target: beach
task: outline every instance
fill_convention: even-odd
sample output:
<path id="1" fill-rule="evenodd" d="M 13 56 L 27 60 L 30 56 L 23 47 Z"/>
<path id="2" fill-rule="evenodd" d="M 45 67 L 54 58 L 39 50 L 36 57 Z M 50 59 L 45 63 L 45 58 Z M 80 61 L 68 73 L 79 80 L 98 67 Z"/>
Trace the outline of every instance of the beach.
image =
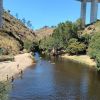
<path id="1" fill-rule="evenodd" d="M 96 67 L 96 63 L 97 62 L 93 61 L 93 59 L 89 59 L 91 58 L 87 55 L 83 55 L 75 56 L 77 55 L 71 56 L 70 56 L 67 54 L 66 54 L 61 57 L 64 58 L 65 58 L 73 61 L 87 65 L 91 67 Z"/>
<path id="2" fill-rule="evenodd" d="M 19 71 L 23 71 L 28 67 L 34 65 L 34 59 L 33 61 L 31 53 L 24 53 L 26 54 L 21 54 L 17 55 L 14 57 L 14 61 L 10 61 L 0 62 L 0 81 L 6 81 L 7 79 L 7 75 L 9 79 L 13 76 L 13 77 L 18 74 L 21 72 Z"/>

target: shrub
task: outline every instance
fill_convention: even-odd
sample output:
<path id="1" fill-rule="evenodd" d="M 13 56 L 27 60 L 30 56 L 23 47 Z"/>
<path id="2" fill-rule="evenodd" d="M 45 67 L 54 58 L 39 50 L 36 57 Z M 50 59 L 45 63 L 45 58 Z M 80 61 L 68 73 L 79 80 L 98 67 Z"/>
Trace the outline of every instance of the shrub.
<path id="1" fill-rule="evenodd" d="M 10 89 L 10 86 L 8 82 L 0 82 L 0 100 L 8 100 L 8 93 Z"/>
<path id="2" fill-rule="evenodd" d="M 39 48 L 42 49 L 46 50 L 48 52 L 50 49 L 51 51 L 54 46 L 54 38 L 53 37 L 50 37 L 42 39 L 40 43 Z"/>
<path id="3" fill-rule="evenodd" d="M 95 33 L 93 37 L 91 39 L 88 50 L 88 54 L 89 54 L 91 58 L 95 59 L 95 60 L 97 63 L 97 67 L 99 70 L 100 66 L 100 33 Z"/>
<path id="4" fill-rule="evenodd" d="M 86 45 L 82 43 L 78 42 L 78 39 L 73 38 L 71 39 L 70 39 L 68 43 L 67 52 L 70 54 L 76 54 L 77 55 L 85 52 L 86 48 Z"/>
<path id="5" fill-rule="evenodd" d="M 90 34 L 82 34 L 84 35 L 80 35 L 79 38 L 80 41 L 87 45 L 88 48 L 89 42 L 91 39 L 92 35 Z"/>
<path id="6" fill-rule="evenodd" d="M 25 49 L 29 52 L 32 46 L 33 42 L 28 40 L 25 40 L 24 43 L 24 49 Z"/>
<path id="7" fill-rule="evenodd" d="M 82 25 L 82 19 L 77 19 L 75 23 L 76 27 L 77 25 L 78 30 L 81 30 L 83 28 Z"/>

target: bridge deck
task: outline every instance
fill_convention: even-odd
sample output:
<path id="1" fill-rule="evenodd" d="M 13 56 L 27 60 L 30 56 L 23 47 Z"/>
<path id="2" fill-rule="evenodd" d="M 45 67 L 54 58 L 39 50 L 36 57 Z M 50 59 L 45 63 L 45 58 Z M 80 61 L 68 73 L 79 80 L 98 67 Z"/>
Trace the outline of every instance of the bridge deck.
<path id="1" fill-rule="evenodd" d="M 87 0 L 87 2 L 91 2 L 91 0 Z M 75 1 L 80 1 L 81 2 L 83 0 L 77 0 Z M 100 2 L 100 0 L 97 1 Z"/>

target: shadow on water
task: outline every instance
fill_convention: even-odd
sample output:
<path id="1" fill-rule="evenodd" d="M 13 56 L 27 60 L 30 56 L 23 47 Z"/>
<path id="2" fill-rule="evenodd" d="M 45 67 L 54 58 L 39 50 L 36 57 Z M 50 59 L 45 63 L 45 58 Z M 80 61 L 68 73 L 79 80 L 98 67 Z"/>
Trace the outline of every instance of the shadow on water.
<path id="1" fill-rule="evenodd" d="M 21 78 L 17 78 L 14 82 L 14 86 L 11 91 L 9 95 L 10 95 L 10 99 L 8 100 L 100 100 L 100 73 L 97 73 L 96 70 L 90 68 L 80 64 L 74 63 L 73 63 L 70 61 L 60 58 L 40 57 L 40 56 L 37 52 L 35 55 L 36 63 L 37 61 L 36 65 L 29 68 L 23 73 L 23 77 Z"/>

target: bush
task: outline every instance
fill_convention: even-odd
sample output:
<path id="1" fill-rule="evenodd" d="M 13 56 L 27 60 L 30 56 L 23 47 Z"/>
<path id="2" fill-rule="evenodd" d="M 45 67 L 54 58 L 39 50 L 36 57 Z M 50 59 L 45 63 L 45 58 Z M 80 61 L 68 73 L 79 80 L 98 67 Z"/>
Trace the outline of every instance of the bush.
<path id="1" fill-rule="evenodd" d="M 42 49 L 46 50 L 48 52 L 50 49 L 51 51 L 54 46 L 54 38 L 53 37 L 50 37 L 42 39 L 40 43 L 39 48 Z"/>
<path id="2" fill-rule="evenodd" d="M 82 19 L 77 19 L 75 23 L 76 27 L 77 25 L 78 30 L 81 30 L 83 28 L 82 25 Z"/>
<path id="3" fill-rule="evenodd" d="M 91 58 L 95 59 L 95 60 L 97 63 L 97 67 L 99 70 L 100 66 L 100 33 L 95 33 L 93 37 L 91 39 L 88 50 L 88 53 Z"/>
<path id="4" fill-rule="evenodd" d="M 8 93 L 10 89 L 10 86 L 8 82 L 0 82 L 0 100 L 8 100 Z"/>
<path id="5" fill-rule="evenodd" d="M 82 43 L 78 42 L 78 39 L 73 38 L 71 39 L 70 39 L 68 43 L 67 52 L 70 54 L 76 54 L 77 55 L 85 52 L 86 48 L 86 45 Z"/>
<path id="6" fill-rule="evenodd" d="M 33 44 L 33 42 L 28 40 L 24 41 L 24 49 L 25 49 L 29 52 Z"/>
<path id="7" fill-rule="evenodd" d="M 92 36 L 91 34 L 83 34 L 79 36 L 79 40 L 85 44 L 87 45 L 88 48 L 88 46 Z"/>

